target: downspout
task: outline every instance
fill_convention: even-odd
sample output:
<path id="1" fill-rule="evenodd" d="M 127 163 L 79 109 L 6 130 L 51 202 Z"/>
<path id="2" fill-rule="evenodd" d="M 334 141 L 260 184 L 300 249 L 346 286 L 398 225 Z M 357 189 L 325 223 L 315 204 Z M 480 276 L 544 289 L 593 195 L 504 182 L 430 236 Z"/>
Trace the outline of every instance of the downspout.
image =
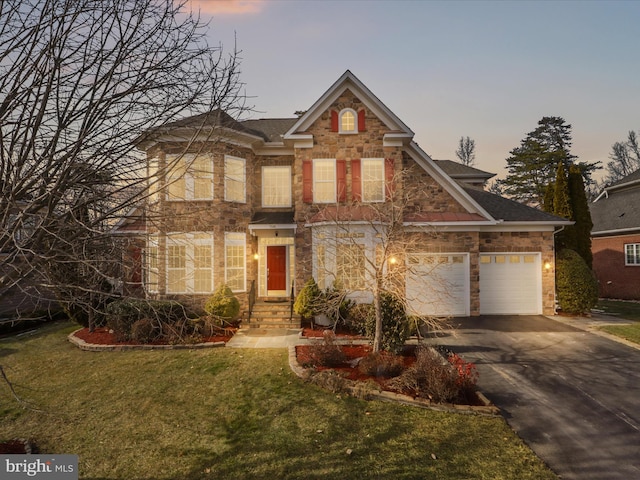
<path id="1" fill-rule="evenodd" d="M 555 237 L 557 233 L 559 233 L 565 229 L 564 225 L 559 228 L 560 229 L 554 231 L 552 235 L 553 243 L 554 267 L 554 291 L 553 289 L 554 295 L 554 315 L 557 314 L 557 306 L 558 308 L 557 301 L 557 264 L 555 246 Z"/>

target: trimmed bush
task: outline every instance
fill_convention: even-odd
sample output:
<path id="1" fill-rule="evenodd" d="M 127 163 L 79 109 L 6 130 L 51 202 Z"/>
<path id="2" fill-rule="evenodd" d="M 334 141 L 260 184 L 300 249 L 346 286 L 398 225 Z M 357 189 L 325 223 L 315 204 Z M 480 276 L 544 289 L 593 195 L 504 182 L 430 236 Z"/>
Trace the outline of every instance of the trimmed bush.
<path id="1" fill-rule="evenodd" d="M 568 249 L 563 249 L 557 253 L 556 262 L 556 281 L 557 297 L 560 308 L 563 313 L 576 314 L 581 314 L 588 313 L 596 305 L 598 297 L 598 289 L 596 277 L 587 265 L 584 259 L 575 251 Z"/>
<path id="2" fill-rule="evenodd" d="M 362 335 L 367 335 L 367 325 L 371 322 L 375 322 L 375 315 L 374 306 L 371 304 L 361 303 L 353 306 L 350 310 L 345 322 L 345 326 L 352 331 Z"/>
<path id="3" fill-rule="evenodd" d="M 313 317 L 321 312 L 320 306 L 321 304 L 322 293 L 317 284 L 314 278 L 310 278 L 305 284 L 297 296 L 293 307 L 295 313 L 307 319 Z"/>
<path id="4" fill-rule="evenodd" d="M 206 313 L 212 316 L 218 317 L 224 321 L 222 322 L 230 322 L 238 317 L 240 312 L 240 302 L 227 284 L 221 284 L 215 291 L 211 297 L 205 302 L 204 309 Z"/>

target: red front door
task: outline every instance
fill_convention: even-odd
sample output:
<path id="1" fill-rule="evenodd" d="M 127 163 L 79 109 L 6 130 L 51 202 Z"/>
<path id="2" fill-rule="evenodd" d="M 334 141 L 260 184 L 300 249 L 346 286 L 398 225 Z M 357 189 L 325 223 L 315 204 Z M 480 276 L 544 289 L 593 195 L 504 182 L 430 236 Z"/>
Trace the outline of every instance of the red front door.
<path id="1" fill-rule="evenodd" d="M 267 246 L 267 291 L 276 290 L 285 291 L 286 289 L 287 246 Z"/>

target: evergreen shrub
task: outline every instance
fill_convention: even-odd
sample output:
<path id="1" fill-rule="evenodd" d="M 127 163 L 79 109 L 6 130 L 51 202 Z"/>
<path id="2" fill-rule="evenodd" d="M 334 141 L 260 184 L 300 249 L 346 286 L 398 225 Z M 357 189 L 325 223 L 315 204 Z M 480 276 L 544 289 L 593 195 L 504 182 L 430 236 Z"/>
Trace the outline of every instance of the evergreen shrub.
<path id="1" fill-rule="evenodd" d="M 557 253 L 556 264 L 556 281 L 557 297 L 559 306 L 563 313 L 576 314 L 582 314 L 587 313 L 596 305 L 598 297 L 598 289 L 596 277 L 587 265 L 585 261 L 579 254 L 572 250 L 568 249 L 563 249 Z"/>
<path id="2" fill-rule="evenodd" d="M 205 303 L 204 308 L 205 312 L 210 315 L 221 319 L 222 323 L 234 321 L 239 316 L 240 310 L 240 302 L 227 284 L 221 284 L 214 292 Z"/>

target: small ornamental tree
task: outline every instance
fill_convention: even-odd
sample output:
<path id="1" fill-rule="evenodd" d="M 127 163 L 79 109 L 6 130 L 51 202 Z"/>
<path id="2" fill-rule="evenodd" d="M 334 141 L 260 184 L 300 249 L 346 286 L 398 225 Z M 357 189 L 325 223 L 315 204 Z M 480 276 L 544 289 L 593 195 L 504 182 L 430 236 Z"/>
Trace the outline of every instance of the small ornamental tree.
<path id="1" fill-rule="evenodd" d="M 207 300 L 204 306 L 205 312 L 210 315 L 221 318 L 225 321 L 231 321 L 238 317 L 240 310 L 240 305 L 239 301 L 227 284 L 221 284 L 214 292 L 212 296 Z"/>
<path id="2" fill-rule="evenodd" d="M 572 250 L 568 249 L 563 249 L 557 253 L 556 264 L 556 279 L 557 297 L 560 308 L 563 313 L 576 314 L 582 314 L 587 313 L 594 307 L 597 302 L 598 294 L 597 281 L 592 271 L 590 270 L 585 261 L 579 254 Z"/>

